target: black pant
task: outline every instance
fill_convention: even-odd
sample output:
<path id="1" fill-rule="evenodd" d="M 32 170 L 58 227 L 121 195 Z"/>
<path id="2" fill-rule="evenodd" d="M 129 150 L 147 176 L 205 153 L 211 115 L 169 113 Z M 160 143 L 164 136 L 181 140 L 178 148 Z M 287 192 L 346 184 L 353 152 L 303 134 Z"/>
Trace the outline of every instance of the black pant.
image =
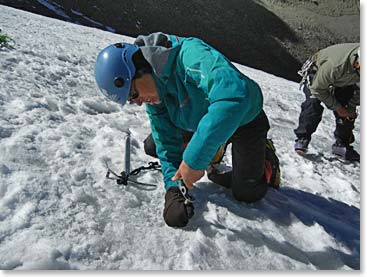
<path id="1" fill-rule="evenodd" d="M 232 171 L 220 175 L 208 176 L 212 181 L 219 184 L 232 189 L 232 193 L 237 200 L 249 203 L 257 201 L 264 197 L 267 191 L 268 186 L 264 177 L 265 165 L 265 147 L 269 125 L 267 117 L 263 110 L 254 120 L 247 124 L 238 128 L 229 140 L 232 144 Z M 155 150 L 155 145 L 151 135 L 144 140 L 144 148 L 147 154 L 157 158 Z M 183 133 L 184 138 L 191 138 L 192 134 Z"/>
<path id="2" fill-rule="evenodd" d="M 303 91 L 306 97 L 305 101 L 301 104 L 301 112 L 299 118 L 299 125 L 294 131 L 298 139 L 306 139 L 311 140 L 311 136 L 316 130 L 322 118 L 322 114 L 324 109 L 322 105 L 321 106 L 321 101 L 316 98 L 311 98 L 311 93 L 308 85 L 303 85 Z M 336 140 L 336 142 L 344 145 L 348 145 L 353 142 L 354 138 L 353 133 L 354 126 L 354 122 L 341 117 L 334 110 L 334 114 L 336 122 L 336 127 L 334 132 L 334 136 Z M 344 106 L 348 105 L 350 99 L 353 97 L 356 87 L 355 85 L 344 87 L 336 87 L 334 93 L 335 97 L 340 104 Z"/>

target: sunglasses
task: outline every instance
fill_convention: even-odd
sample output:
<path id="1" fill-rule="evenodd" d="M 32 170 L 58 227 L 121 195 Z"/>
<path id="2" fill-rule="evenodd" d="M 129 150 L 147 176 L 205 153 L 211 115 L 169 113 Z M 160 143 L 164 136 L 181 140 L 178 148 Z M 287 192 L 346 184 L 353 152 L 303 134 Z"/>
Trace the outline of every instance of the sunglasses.
<path id="1" fill-rule="evenodd" d="M 139 93 L 134 89 L 131 89 L 129 94 L 128 96 L 128 100 L 131 101 L 139 97 Z"/>

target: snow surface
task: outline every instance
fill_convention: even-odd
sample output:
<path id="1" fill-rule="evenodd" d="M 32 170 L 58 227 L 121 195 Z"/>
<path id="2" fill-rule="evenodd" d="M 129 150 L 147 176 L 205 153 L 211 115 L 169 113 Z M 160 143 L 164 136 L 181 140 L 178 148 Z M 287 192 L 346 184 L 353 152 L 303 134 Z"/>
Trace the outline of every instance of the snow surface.
<path id="1" fill-rule="evenodd" d="M 249 205 L 235 201 L 229 191 L 203 178 L 191 192 L 196 197 L 195 214 L 188 226 L 182 229 L 168 228 L 162 218 L 164 195 L 162 176 L 156 172 L 148 172 L 137 180 L 158 184 L 157 190 L 140 190 L 133 186 L 120 187 L 105 178 L 106 162 L 118 172 L 124 167 L 124 139 L 128 129 L 132 134 L 132 147 L 131 167 L 136 168 L 153 160 L 144 154 L 143 140 L 150 132 L 149 122 L 143 107 L 128 105 L 122 108 L 102 97 L 95 84 L 93 74 L 94 61 L 99 51 L 109 44 L 120 41 L 133 42 L 132 38 L 56 20 L 10 8 L 0 5 L 0 28 L 16 41 L 15 49 L 0 49 L 0 269 L 44 269 L 199 270 L 277 270 L 360 269 L 360 167 L 358 163 L 344 163 L 332 156 L 330 150 L 333 140 L 334 119 L 331 111 L 325 111 L 323 120 L 313 138 L 307 159 L 293 153 L 294 133 L 303 97 L 297 84 L 245 66 L 237 65 L 242 72 L 257 81 L 263 89 L 265 106 L 272 128 L 269 135 L 274 141 L 281 162 L 282 186 L 279 191 L 271 189 L 262 201 Z M 358 118 L 356 125 L 356 149 L 360 144 L 360 122 Z M 230 163 L 231 154 L 228 150 L 224 161 Z"/>

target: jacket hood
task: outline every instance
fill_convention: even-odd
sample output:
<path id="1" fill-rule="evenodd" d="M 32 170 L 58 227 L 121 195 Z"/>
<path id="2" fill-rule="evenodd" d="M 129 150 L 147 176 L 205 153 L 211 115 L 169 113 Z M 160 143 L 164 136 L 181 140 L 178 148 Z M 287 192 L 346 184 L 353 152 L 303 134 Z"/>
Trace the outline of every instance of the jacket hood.
<path id="1" fill-rule="evenodd" d="M 173 35 L 168 35 L 161 32 L 157 32 L 146 36 L 142 35 L 138 36 L 136 40 L 135 39 L 135 44 L 138 45 L 142 52 L 144 57 L 149 63 L 152 67 L 155 74 L 160 78 L 166 73 L 168 72 L 172 65 L 171 61 L 175 58 L 178 51 L 181 45 L 181 38 Z"/>

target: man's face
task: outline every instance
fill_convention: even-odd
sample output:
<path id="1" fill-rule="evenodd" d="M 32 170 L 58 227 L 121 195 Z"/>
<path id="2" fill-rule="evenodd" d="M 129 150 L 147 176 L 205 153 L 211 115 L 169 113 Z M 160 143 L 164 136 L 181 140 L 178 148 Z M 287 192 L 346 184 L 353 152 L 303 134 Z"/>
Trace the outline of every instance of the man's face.
<path id="1" fill-rule="evenodd" d="M 130 94 L 128 99 L 130 103 L 134 103 L 140 106 L 144 103 L 151 105 L 157 104 L 161 103 L 155 83 L 153 77 L 149 74 L 147 74 L 142 77 L 138 79 L 133 80 L 132 82 Z"/>

